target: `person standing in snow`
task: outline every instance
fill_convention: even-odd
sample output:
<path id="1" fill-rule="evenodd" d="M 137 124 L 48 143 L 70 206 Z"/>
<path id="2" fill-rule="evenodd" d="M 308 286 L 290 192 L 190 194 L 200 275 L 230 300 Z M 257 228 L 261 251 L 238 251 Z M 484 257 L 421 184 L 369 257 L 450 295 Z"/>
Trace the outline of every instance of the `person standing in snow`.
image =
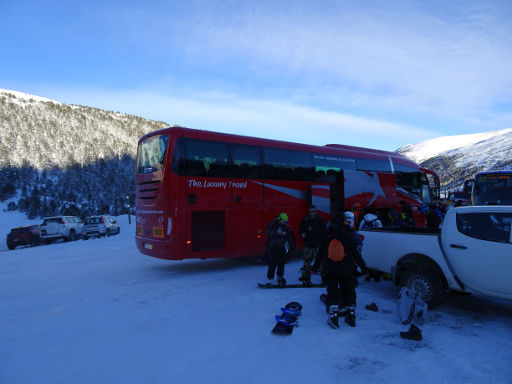
<path id="1" fill-rule="evenodd" d="M 329 229 L 330 241 L 328 256 L 324 261 L 324 270 L 327 281 L 327 289 L 326 308 L 329 314 L 328 323 L 335 328 L 339 327 L 338 317 L 343 316 L 346 323 L 353 327 L 355 326 L 355 308 L 356 302 L 355 265 L 359 265 L 363 274 L 367 273 L 366 265 L 362 258 L 354 235 L 358 235 L 353 231 L 354 219 L 352 212 L 346 212 L 342 226 L 335 222 Z M 331 247 L 335 239 L 339 241 L 343 246 L 344 257 L 338 261 L 331 255 Z M 339 292 L 341 295 L 341 302 L 338 294 Z"/>
<path id="2" fill-rule="evenodd" d="M 302 221 L 299 227 L 299 234 L 304 240 L 304 263 L 302 269 L 302 276 L 298 279 L 302 281 L 304 285 L 311 285 L 311 265 L 318 255 L 320 247 L 325 240 L 327 233 L 326 224 L 322 217 L 318 214 L 315 205 L 310 205 L 308 209 L 308 214 Z"/>
<path id="3" fill-rule="evenodd" d="M 277 284 L 284 287 L 286 285 L 286 281 L 284 277 L 284 267 L 287 255 L 289 252 L 292 245 L 292 232 L 290 227 L 288 224 L 288 215 L 285 213 L 281 213 L 267 226 L 268 246 L 268 268 L 267 272 L 268 284 L 271 284 L 277 269 Z"/>

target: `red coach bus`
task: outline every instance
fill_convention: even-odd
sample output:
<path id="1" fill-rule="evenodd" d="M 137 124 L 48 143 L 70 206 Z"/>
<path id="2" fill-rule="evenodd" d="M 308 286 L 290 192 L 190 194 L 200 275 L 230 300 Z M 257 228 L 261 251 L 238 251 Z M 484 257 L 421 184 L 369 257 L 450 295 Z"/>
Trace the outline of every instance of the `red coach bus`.
<path id="1" fill-rule="evenodd" d="M 264 254 L 266 225 L 280 212 L 286 212 L 295 235 L 309 204 L 314 204 L 327 223 L 333 213 L 342 210 L 372 206 L 383 211 L 398 207 L 402 199 L 410 204 L 420 220 L 424 220 L 416 208 L 423 203 L 430 203 L 433 197 L 438 197 L 439 183 L 432 188 L 426 175 L 434 173 L 422 169 L 414 162 L 396 153 L 341 145 L 315 146 L 176 127 L 172 127 L 147 134 L 138 141 L 136 173 L 136 241 L 138 249 L 146 255 L 166 259 L 237 257 Z M 297 247 L 302 248 L 302 239 L 297 238 Z"/>

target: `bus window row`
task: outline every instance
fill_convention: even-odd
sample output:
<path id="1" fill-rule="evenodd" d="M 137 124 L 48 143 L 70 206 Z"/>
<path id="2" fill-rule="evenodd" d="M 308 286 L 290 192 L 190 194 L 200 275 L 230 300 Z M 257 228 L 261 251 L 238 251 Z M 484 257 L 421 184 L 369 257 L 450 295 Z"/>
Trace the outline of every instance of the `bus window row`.
<path id="1" fill-rule="evenodd" d="M 375 159 L 355 158 L 316 154 L 300 151 L 235 144 L 180 138 L 177 142 L 173 153 L 172 166 L 174 172 L 184 176 L 226 177 L 255 179 L 306 180 L 311 180 L 338 173 L 343 170 L 356 170 L 386 172 L 392 172 L 391 165 L 388 159 L 383 160 Z M 417 169 L 409 168 L 399 170 L 408 172 L 418 172 Z"/>

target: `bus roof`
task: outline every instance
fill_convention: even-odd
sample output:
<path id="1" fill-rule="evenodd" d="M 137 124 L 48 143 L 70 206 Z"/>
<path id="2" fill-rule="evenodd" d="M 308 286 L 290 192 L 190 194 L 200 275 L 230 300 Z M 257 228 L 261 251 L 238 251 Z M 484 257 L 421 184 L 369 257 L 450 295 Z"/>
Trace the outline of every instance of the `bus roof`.
<path id="1" fill-rule="evenodd" d="M 139 139 L 139 143 L 154 135 L 173 133 L 181 137 L 219 141 L 234 143 L 272 147 L 311 152 L 315 152 L 340 156 L 349 156 L 362 158 L 387 159 L 391 158 L 394 163 L 403 165 L 418 169 L 420 168 L 418 164 L 402 155 L 395 152 L 338 144 L 328 144 L 324 146 L 319 146 L 261 138 L 209 131 L 194 129 L 178 126 L 166 128 L 148 133 Z"/>

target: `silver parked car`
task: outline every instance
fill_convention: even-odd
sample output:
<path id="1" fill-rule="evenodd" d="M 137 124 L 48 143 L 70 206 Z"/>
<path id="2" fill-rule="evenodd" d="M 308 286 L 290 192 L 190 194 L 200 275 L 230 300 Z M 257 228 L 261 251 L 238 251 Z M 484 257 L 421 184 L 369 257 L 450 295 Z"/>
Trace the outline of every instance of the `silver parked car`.
<path id="1" fill-rule="evenodd" d="M 86 240 L 91 237 L 95 237 L 108 236 L 120 233 L 120 228 L 117 222 L 112 216 L 108 215 L 99 215 L 95 216 L 91 216 L 85 219 L 81 234 L 83 239 Z"/>

